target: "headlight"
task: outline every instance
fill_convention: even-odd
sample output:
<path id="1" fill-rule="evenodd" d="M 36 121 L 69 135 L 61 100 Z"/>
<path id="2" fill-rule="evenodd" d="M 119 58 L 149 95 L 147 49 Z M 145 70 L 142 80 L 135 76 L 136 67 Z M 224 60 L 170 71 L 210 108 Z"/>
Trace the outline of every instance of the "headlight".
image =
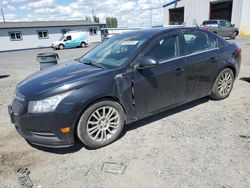
<path id="1" fill-rule="evenodd" d="M 63 98 L 64 98 L 70 94 L 71 92 L 72 91 L 65 93 L 64 93 L 47 98 L 42 100 L 36 101 L 29 101 L 28 108 L 28 112 L 33 113 L 39 113 L 50 112 L 54 111 Z"/>

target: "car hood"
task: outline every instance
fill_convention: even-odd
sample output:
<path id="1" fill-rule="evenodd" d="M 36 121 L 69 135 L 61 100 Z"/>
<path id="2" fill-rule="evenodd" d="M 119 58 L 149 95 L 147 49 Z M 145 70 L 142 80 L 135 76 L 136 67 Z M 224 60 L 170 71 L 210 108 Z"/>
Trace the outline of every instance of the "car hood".
<path id="1" fill-rule="evenodd" d="M 61 64 L 57 65 L 42 71 L 40 71 L 28 77 L 17 85 L 16 91 L 20 94 L 24 96 L 26 100 L 38 100 L 64 92 L 82 87 L 85 85 L 101 79 L 101 75 L 109 72 L 112 70 L 95 67 L 91 65 L 87 65 L 76 61 L 74 61 Z"/>

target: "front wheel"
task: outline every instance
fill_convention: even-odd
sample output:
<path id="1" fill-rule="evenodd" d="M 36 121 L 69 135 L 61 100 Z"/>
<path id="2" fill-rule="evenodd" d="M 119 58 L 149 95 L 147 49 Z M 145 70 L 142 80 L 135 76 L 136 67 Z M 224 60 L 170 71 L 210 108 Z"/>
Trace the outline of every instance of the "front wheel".
<path id="1" fill-rule="evenodd" d="M 111 143 L 117 139 L 121 133 L 123 129 L 125 120 L 125 114 L 123 109 L 120 104 L 114 101 L 101 101 L 94 104 L 87 109 L 82 115 L 78 124 L 77 129 L 77 135 L 80 140 L 88 147 L 92 149 L 96 149 L 107 145 Z"/>
<path id="2" fill-rule="evenodd" d="M 235 39 L 237 35 L 237 34 L 236 30 L 230 38 L 232 39 Z"/>
<path id="3" fill-rule="evenodd" d="M 221 71 L 219 75 L 217 77 L 214 84 L 212 93 L 210 97 L 213 99 L 217 100 L 221 100 L 227 98 L 230 94 L 233 87 L 234 81 L 234 75 L 233 71 L 229 68 L 225 68 L 225 69 Z"/>
<path id="4" fill-rule="evenodd" d="M 64 45 L 62 44 L 60 44 L 59 47 L 60 50 L 63 50 L 64 49 Z"/>

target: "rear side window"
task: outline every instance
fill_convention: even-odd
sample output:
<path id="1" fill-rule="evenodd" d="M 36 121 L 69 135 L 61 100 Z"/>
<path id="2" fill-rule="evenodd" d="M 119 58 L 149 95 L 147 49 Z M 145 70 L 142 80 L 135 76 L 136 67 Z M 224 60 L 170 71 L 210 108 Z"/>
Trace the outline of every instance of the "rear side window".
<path id="1" fill-rule="evenodd" d="M 217 21 L 205 21 L 204 20 L 203 25 L 209 25 L 207 26 L 213 25 L 217 25 Z"/>
<path id="2" fill-rule="evenodd" d="M 180 56 L 179 38 L 178 35 L 170 35 L 172 36 L 167 36 L 162 38 L 158 40 L 151 50 L 148 51 L 145 55 L 145 56 L 149 56 L 157 60 L 161 63 L 161 62 L 166 60 L 175 58 Z"/>
<path id="3" fill-rule="evenodd" d="M 207 50 L 214 49 L 218 47 L 218 41 L 216 38 L 209 35 L 208 34 L 208 33 L 200 31 L 183 31 L 183 35 L 185 40 L 185 45 L 186 53 L 189 54 L 200 52 Z"/>

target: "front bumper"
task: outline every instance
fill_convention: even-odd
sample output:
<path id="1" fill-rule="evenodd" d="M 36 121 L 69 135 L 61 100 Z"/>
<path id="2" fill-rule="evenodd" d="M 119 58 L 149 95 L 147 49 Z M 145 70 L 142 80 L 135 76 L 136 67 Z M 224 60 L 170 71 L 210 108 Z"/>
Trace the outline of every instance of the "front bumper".
<path id="1" fill-rule="evenodd" d="M 51 47 L 52 48 L 56 49 L 59 48 L 59 45 L 52 44 Z"/>
<path id="2" fill-rule="evenodd" d="M 13 105 L 8 106 L 8 109 L 12 124 L 15 124 L 15 127 L 18 133 L 30 143 L 32 144 L 46 147 L 59 148 L 72 146 L 74 143 L 74 126 L 72 125 L 73 119 L 72 113 L 61 112 L 63 113 L 55 112 L 48 113 L 32 114 L 27 112 L 28 102 L 23 101 L 19 101 L 15 99 L 12 104 Z M 66 133 L 65 134 L 61 133 L 60 129 L 65 127 L 69 127 L 71 128 L 70 132 Z"/>

